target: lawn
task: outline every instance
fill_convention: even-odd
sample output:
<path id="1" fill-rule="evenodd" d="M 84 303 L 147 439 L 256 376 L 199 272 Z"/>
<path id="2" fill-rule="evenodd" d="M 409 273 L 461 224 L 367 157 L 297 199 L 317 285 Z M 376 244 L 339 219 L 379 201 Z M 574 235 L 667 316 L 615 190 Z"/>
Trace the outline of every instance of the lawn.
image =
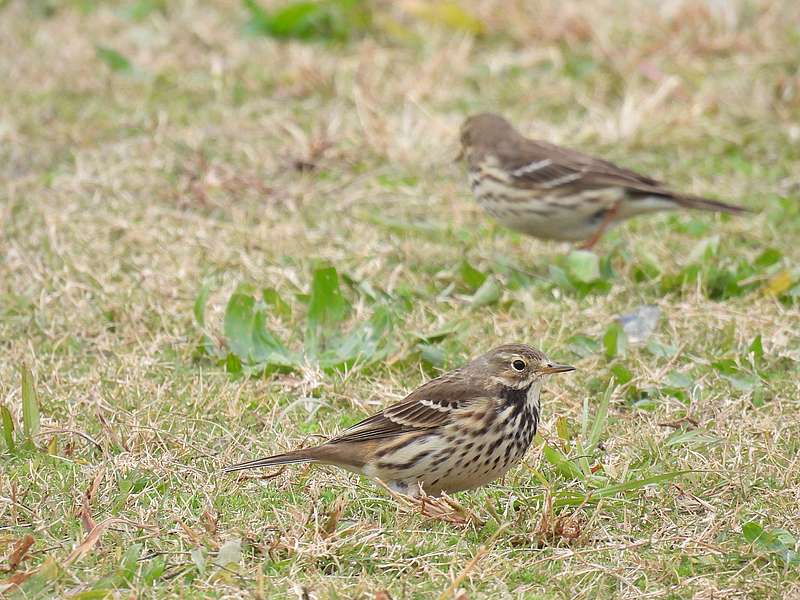
<path id="1" fill-rule="evenodd" d="M 0 0 L 0 595 L 25 598 L 285 598 L 800 598 L 800 29 L 800 4 L 791 0 L 534 2 L 490 0 L 456 3 L 327 1 L 322 17 L 296 22 L 275 2 L 128 0 Z M 428 515 L 363 479 L 332 468 L 298 465 L 225 476 L 222 466 L 322 440 L 391 403 L 438 374 L 506 341 L 530 343 L 578 370 L 547 381 L 542 424 L 524 463 L 491 486 L 455 495 L 448 509 Z M 753 215 L 665 214 L 635 219 L 611 231 L 591 253 L 522 236 L 494 224 L 473 201 L 458 154 L 458 128 L 466 115 L 482 111 L 501 112 L 527 134 L 591 152 L 670 182 L 676 188 L 747 206 Z M 651 328 L 637 318 L 644 306 L 658 317 Z"/>

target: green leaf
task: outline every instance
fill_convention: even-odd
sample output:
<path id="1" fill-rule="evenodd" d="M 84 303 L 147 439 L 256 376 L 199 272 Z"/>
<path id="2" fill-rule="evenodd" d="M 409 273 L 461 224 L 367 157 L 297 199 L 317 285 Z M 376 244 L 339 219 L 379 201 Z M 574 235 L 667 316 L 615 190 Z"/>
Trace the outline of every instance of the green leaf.
<path id="1" fill-rule="evenodd" d="M 764 351 L 762 341 L 762 337 L 759 333 L 754 339 L 750 345 L 749 350 L 753 355 L 756 362 L 760 362 L 764 356 Z"/>
<path id="2" fill-rule="evenodd" d="M 193 549 L 190 554 L 192 560 L 200 576 L 204 578 L 206 571 L 206 560 L 203 551 L 203 549 L 198 547 Z"/>
<path id="3" fill-rule="evenodd" d="M 606 429 L 609 403 L 614 387 L 613 381 L 607 387 L 598 405 L 589 435 L 586 453 L 592 453 L 597 446 L 603 433 Z"/>
<path id="4" fill-rule="evenodd" d="M 487 275 L 476 269 L 465 260 L 461 264 L 459 271 L 460 276 L 465 285 L 471 290 L 475 290 L 481 287 L 487 278 Z"/>
<path id="5" fill-rule="evenodd" d="M 220 549 L 214 562 L 217 566 L 226 568 L 232 570 L 238 570 L 242 557 L 242 544 L 241 539 L 235 538 L 225 542 Z"/>
<path id="6" fill-rule="evenodd" d="M 627 346 L 627 339 L 621 325 L 615 322 L 610 325 L 603 337 L 603 343 L 605 350 L 606 357 L 610 360 L 618 356 L 623 358 L 626 354 Z"/>
<path id="7" fill-rule="evenodd" d="M 567 348 L 582 358 L 595 354 L 600 349 L 600 343 L 596 340 L 585 335 L 577 334 L 570 337 L 567 341 Z"/>
<path id="8" fill-rule="evenodd" d="M 307 319 L 306 351 L 312 355 L 316 354 L 321 348 L 324 333 L 333 333 L 333 328 L 346 318 L 350 309 L 350 305 L 342 295 L 340 291 L 338 273 L 334 267 L 325 267 L 314 270 Z"/>
<path id="9" fill-rule="evenodd" d="M 292 2 L 271 13 L 264 10 L 256 0 L 243 0 L 243 4 L 251 16 L 245 28 L 252 33 L 279 38 L 293 38 L 306 40 L 319 39 L 323 40 L 344 41 L 369 29 L 372 19 L 370 3 L 365 0 L 327 0 Z"/>
<path id="10" fill-rule="evenodd" d="M 38 398 L 32 373 L 28 367 L 24 364 L 20 367 L 22 391 L 21 389 L 22 401 L 23 423 L 23 431 L 27 439 L 32 443 L 40 428 L 40 419 Z"/>
<path id="11" fill-rule="evenodd" d="M 744 538 L 753 545 L 757 545 L 768 553 L 773 555 L 783 564 L 789 566 L 800 565 L 800 555 L 797 551 L 797 540 L 789 531 L 779 528 L 768 530 L 758 523 L 754 521 L 746 522 L 742 527 L 742 533 Z"/>
<path id="12" fill-rule="evenodd" d="M 124 56 L 117 51 L 111 48 L 99 45 L 95 45 L 96 57 L 103 62 L 114 72 L 128 72 L 132 71 L 132 65 Z"/>
<path id="13" fill-rule="evenodd" d="M 633 379 L 633 374 L 626 366 L 621 363 L 617 363 L 612 366 L 610 370 L 612 374 L 619 384 L 623 385 L 629 382 Z"/>
<path id="14" fill-rule="evenodd" d="M 673 346 L 664 345 L 650 338 L 647 343 L 646 347 L 649 352 L 655 356 L 665 358 L 672 358 L 677 352 L 677 348 Z"/>
<path id="15" fill-rule="evenodd" d="M 565 416 L 559 416 L 556 421 L 556 429 L 558 437 L 562 440 L 568 442 L 571 438 L 568 422 Z"/>
<path id="16" fill-rule="evenodd" d="M 166 558 L 162 555 L 158 555 L 153 558 L 142 571 L 141 578 L 145 586 L 152 586 L 155 582 L 161 578 L 164 573 L 166 566 Z"/>
<path id="17" fill-rule="evenodd" d="M 420 353 L 421 360 L 427 365 L 438 368 L 444 367 L 446 358 L 444 350 L 440 346 L 424 343 L 417 343 L 416 348 Z"/>
<path id="18" fill-rule="evenodd" d="M 584 480 L 585 476 L 583 472 L 559 450 L 546 444 L 543 447 L 543 456 L 545 460 L 555 467 L 560 474 L 569 480 Z"/>
<path id="19" fill-rule="evenodd" d="M 694 381 L 689 377 L 679 372 L 672 370 L 666 376 L 666 383 L 671 387 L 685 389 L 692 387 Z"/>
<path id="20" fill-rule="evenodd" d="M 566 259 L 567 272 L 571 280 L 583 283 L 592 283 L 601 279 L 600 264 L 598 256 L 592 252 L 584 250 L 576 250 L 571 252 Z"/>
<path id="21" fill-rule="evenodd" d="M 201 289 L 194 303 L 193 308 L 194 317 L 196 322 L 201 328 L 205 328 L 205 312 L 206 306 L 211 289 L 209 284 L 205 283 Z"/>
<path id="22" fill-rule="evenodd" d="M 9 409 L 4 404 L 0 404 L 0 420 L 2 423 L 3 436 L 7 448 L 10 453 L 14 453 L 16 449 L 14 441 L 14 424 L 13 417 Z"/>
<path id="23" fill-rule="evenodd" d="M 679 445 L 684 445 L 691 446 L 713 444 L 718 443 L 720 440 L 699 430 L 679 430 L 672 434 L 664 443 L 668 447 Z"/>
<path id="24" fill-rule="evenodd" d="M 242 364 L 265 367 L 270 365 L 279 366 L 288 366 L 295 365 L 297 360 L 267 328 L 265 312 L 262 307 L 256 305 L 255 299 L 248 294 L 237 292 L 231 296 L 227 305 L 224 320 L 224 331 L 231 353 L 239 360 L 231 362 L 231 354 L 228 358 L 228 370 L 232 373 L 240 373 Z"/>
<path id="25" fill-rule="evenodd" d="M 501 298 L 501 289 L 494 277 L 488 277 L 478 289 L 472 297 L 470 301 L 470 306 L 473 308 L 478 308 L 496 303 Z"/>
<path id="26" fill-rule="evenodd" d="M 236 292 L 231 296 L 226 307 L 224 318 L 224 333 L 230 349 L 236 356 L 245 361 L 250 359 L 253 349 L 253 329 L 255 317 L 255 299 L 250 295 Z"/>
<path id="27" fill-rule="evenodd" d="M 387 357 L 392 347 L 390 334 L 393 324 L 393 316 L 387 308 L 381 306 L 366 323 L 356 327 L 345 336 L 332 340 L 321 354 L 317 356 L 320 367 L 326 370 L 347 368 L 356 363 L 364 365 L 372 364 Z"/>
<path id="28" fill-rule="evenodd" d="M 120 574 L 124 580 L 129 584 L 132 584 L 136 576 L 141 556 L 142 545 L 138 543 L 134 543 L 128 547 L 122 560 L 120 566 Z"/>
<path id="29" fill-rule="evenodd" d="M 754 521 L 745 523 L 742 527 L 742 532 L 746 540 L 752 543 L 756 542 L 764 533 L 764 529 L 761 525 Z"/>
<path id="30" fill-rule="evenodd" d="M 275 314 L 285 319 L 289 319 L 291 316 L 291 306 L 285 301 L 283 299 L 275 289 L 271 288 L 264 288 L 262 291 L 262 298 L 265 304 L 271 307 Z"/>

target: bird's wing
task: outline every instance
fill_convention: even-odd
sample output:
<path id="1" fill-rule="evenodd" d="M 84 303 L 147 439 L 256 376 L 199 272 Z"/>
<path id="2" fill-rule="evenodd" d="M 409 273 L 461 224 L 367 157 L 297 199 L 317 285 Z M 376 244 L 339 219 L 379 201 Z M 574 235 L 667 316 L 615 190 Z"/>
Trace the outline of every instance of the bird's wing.
<path id="1" fill-rule="evenodd" d="M 428 382 L 410 394 L 403 400 L 368 418 L 349 428 L 330 441 L 336 443 L 368 440 L 391 437 L 410 432 L 434 428 L 447 424 L 452 418 L 454 411 L 464 408 L 478 400 L 487 396 L 486 390 L 470 381 L 446 375 Z"/>
<path id="2" fill-rule="evenodd" d="M 608 187 L 621 187 L 640 192 L 657 194 L 670 192 L 659 181 L 593 156 L 542 141 L 525 139 L 525 143 L 500 154 L 502 165 L 515 185 L 522 188 L 562 190 L 577 189 L 592 189 Z"/>

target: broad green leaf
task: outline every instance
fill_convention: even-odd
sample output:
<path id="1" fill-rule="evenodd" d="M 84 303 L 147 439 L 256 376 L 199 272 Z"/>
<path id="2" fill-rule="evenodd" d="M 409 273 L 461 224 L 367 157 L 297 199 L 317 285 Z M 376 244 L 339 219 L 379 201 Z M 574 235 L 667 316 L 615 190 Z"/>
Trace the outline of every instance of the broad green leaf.
<path id="1" fill-rule="evenodd" d="M 157 555 L 147 563 L 145 567 L 142 569 L 141 578 L 145 586 L 151 586 L 162 577 L 166 568 L 166 560 L 163 555 Z"/>
<path id="2" fill-rule="evenodd" d="M 320 367 L 324 369 L 340 369 L 358 363 L 365 365 L 371 364 L 387 357 L 392 347 L 390 334 L 393 324 L 393 316 L 388 309 L 382 307 L 377 309 L 369 321 L 357 326 L 346 335 L 330 340 L 325 350 L 318 357 Z"/>
<path id="3" fill-rule="evenodd" d="M 459 271 L 460 276 L 465 285 L 471 290 L 475 290 L 481 287 L 487 278 L 487 275 L 478 270 L 465 260 L 461 264 Z"/>
<path id="4" fill-rule="evenodd" d="M 16 448 L 14 441 L 14 423 L 12 414 L 6 406 L 0 403 L 0 420 L 2 425 L 3 435 L 7 449 L 10 453 L 14 453 Z"/>
<path id="5" fill-rule="evenodd" d="M 203 549 L 198 547 L 193 549 L 190 554 L 193 562 L 198 572 L 201 577 L 205 576 L 206 570 L 206 559 L 204 554 Z"/>
<path id="6" fill-rule="evenodd" d="M 264 311 L 260 309 L 256 309 L 253 321 L 251 355 L 251 359 L 256 363 L 263 363 L 267 365 L 284 366 L 290 366 L 297 363 L 296 359 L 285 347 L 280 340 L 267 329 L 266 318 Z"/>
<path id="7" fill-rule="evenodd" d="M 438 368 L 442 368 L 445 363 L 445 353 L 441 346 L 424 343 L 417 343 L 416 348 L 420 353 L 421 360 L 427 365 Z"/>
<path id="8" fill-rule="evenodd" d="M 655 356 L 665 358 L 670 358 L 676 354 L 678 349 L 673 346 L 664 345 L 650 338 L 647 342 L 646 349 Z"/>
<path id="9" fill-rule="evenodd" d="M 131 63 L 120 53 L 112 48 L 99 45 L 95 46 L 96 56 L 110 68 L 113 72 L 129 72 L 133 69 Z"/>
<path id="10" fill-rule="evenodd" d="M 262 291 L 262 298 L 265 304 L 271 307 L 275 314 L 285 319 L 291 318 L 291 307 L 280 295 L 274 288 L 264 288 Z"/>
<path id="11" fill-rule="evenodd" d="M 752 265 L 757 270 L 763 270 L 766 268 L 776 264 L 782 260 L 783 255 L 778 249 L 770 248 L 765 250 L 753 261 Z"/>
<path id="12" fill-rule="evenodd" d="M 296 358 L 285 347 L 280 340 L 268 330 L 263 306 L 257 306 L 254 298 L 248 294 L 236 292 L 229 299 L 224 318 L 224 331 L 231 353 L 228 357 L 228 370 L 232 373 L 239 373 L 242 364 L 253 366 L 290 366 L 296 364 Z M 235 356 L 238 361 L 231 361 L 231 355 Z"/>
<path id="13" fill-rule="evenodd" d="M 217 566 L 226 568 L 232 570 L 238 570 L 242 557 L 242 544 L 241 539 L 235 538 L 225 542 L 220 549 L 214 562 Z"/>
<path id="14" fill-rule="evenodd" d="M 582 358 L 595 354 L 600 349 L 600 343 L 596 340 L 585 335 L 579 334 L 575 334 L 567 340 L 567 348 Z"/>
<path id="15" fill-rule="evenodd" d="M 140 559 L 141 557 L 142 545 L 138 543 L 133 543 L 127 549 L 120 565 L 120 574 L 124 580 L 129 584 L 133 583 L 137 573 Z"/>
<path id="16" fill-rule="evenodd" d="M 546 461 L 555 467 L 561 475 L 570 480 L 584 480 L 585 476 L 583 472 L 571 461 L 566 457 L 557 449 L 546 444 L 543 447 L 543 455 Z"/>
<path id="17" fill-rule="evenodd" d="M 32 442 L 34 438 L 40 429 L 40 419 L 38 398 L 32 373 L 28 367 L 24 364 L 20 367 L 22 388 L 21 392 L 22 400 L 23 424 L 23 431 L 27 439 Z"/>
<path id="18" fill-rule="evenodd" d="M 585 283 L 592 283 L 602 278 L 601 277 L 599 257 L 592 252 L 584 250 L 574 250 L 566 258 L 567 271 L 570 278 L 574 281 Z"/>
<path id="19" fill-rule="evenodd" d="M 612 374 L 616 380 L 621 386 L 629 382 L 633 379 L 633 374 L 626 366 L 621 363 L 617 363 L 612 366 L 610 370 Z"/>
<path id="20" fill-rule="evenodd" d="M 201 289 L 193 305 L 193 311 L 196 323 L 203 329 L 205 326 L 205 311 L 207 302 L 210 292 L 210 286 L 207 282 Z"/>
<path id="21" fill-rule="evenodd" d="M 621 325 L 615 322 L 611 324 L 604 335 L 603 340 L 606 356 L 609 360 L 618 357 L 625 357 L 627 349 L 627 340 Z"/>
<path id="22" fill-rule="evenodd" d="M 685 445 L 692 446 L 718 443 L 721 440 L 699 430 L 679 430 L 672 434 L 664 443 L 668 447 L 679 445 Z"/>
<path id="23" fill-rule="evenodd" d="M 686 389 L 691 387 L 695 382 L 689 377 L 677 371 L 671 370 L 666 376 L 665 381 L 670 387 Z"/>
<path id="24" fill-rule="evenodd" d="M 757 541 L 764 533 L 764 529 L 761 525 L 753 521 L 745 523 L 742 527 L 742 532 L 746 540 L 752 543 Z"/>
<path id="25" fill-rule="evenodd" d="M 764 351 L 762 341 L 762 337 L 759 333 L 754 339 L 750 345 L 749 350 L 753 355 L 756 362 L 758 362 L 762 360 L 764 356 Z"/>
<path id="26" fill-rule="evenodd" d="M 308 40 L 315 39 L 343 41 L 367 30 L 371 24 L 371 4 L 365 0 L 324 0 L 292 2 L 270 13 L 261 8 L 256 0 L 242 0 L 251 17 L 246 27 L 252 33 L 279 38 L 294 38 Z"/>
<path id="27" fill-rule="evenodd" d="M 564 441 L 570 441 L 571 437 L 568 422 L 565 416 L 559 416 L 556 421 L 556 430 L 559 438 Z"/>
<path id="28" fill-rule="evenodd" d="M 488 277 L 478 289 L 472 297 L 470 302 L 471 308 L 478 308 L 496 303 L 501 298 L 501 289 L 494 277 Z"/>
<path id="29" fill-rule="evenodd" d="M 224 333 L 231 351 L 243 361 L 249 361 L 253 352 L 253 335 L 255 316 L 255 299 L 250 295 L 237 292 L 229 298 L 224 317 Z"/>
<path id="30" fill-rule="evenodd" d="M 307 319 L 306 352 L 312 355 L 316 354 L 321 347 L 321 341 L 325 333 L 333 333 L 333 328 L 346 318 L 351 307 L 341 293 L 337 270 L 333 267 L 325 267 L 314 270 Z"/>

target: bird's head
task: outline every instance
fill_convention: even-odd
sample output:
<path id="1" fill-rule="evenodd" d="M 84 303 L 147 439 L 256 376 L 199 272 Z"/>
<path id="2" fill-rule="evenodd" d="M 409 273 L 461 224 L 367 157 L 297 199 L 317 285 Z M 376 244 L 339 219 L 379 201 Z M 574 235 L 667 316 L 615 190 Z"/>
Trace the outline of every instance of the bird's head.
<path id="1" fill-rule="evenodd" d="M 461 150 L 457 160 L 465 158 L 469 161 L 471 156 L 477 153 L 483 153 L 494 150 L 505 140 L 513 139 L 519 135 L 510 123 L 500 115 L 489 113 L 481 113 L 467 117 L 460 129 L 460 136 Z"/>
<path id="2" fill-rule="evenodd" d="M 506 387 L 514 389 L 525 389 L 546 375 L 576 370 L 574 366 L 552 362 L 543 352 L 524 344 L 510 344 L 497 347 L 473 361 L 474 366 L 488 373 L 489 383 L 498 383 Z"/>

